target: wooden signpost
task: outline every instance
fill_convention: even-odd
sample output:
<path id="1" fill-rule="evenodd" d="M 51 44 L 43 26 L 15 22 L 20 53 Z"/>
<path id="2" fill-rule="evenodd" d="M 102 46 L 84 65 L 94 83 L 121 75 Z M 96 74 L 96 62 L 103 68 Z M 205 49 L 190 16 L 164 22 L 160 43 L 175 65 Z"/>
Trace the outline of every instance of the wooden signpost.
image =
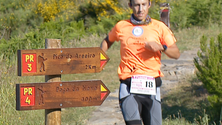
<path id="1" fill-rule="evenodd" d="M 161 4 L 160 5 L 160 20 L 163 22 L 170 28 L 170 7 L 169 3 L 163 3 Z"/>
<path id="2" fill-rule="evenodd" d="M 18 50 L 18 76 L 24 76 L 45 75 L 45 83 L 34 83 L 16 84 L 16 110 L 28 110 L 45 109 L 45 125 L 61 125 L 61 108 L 72 107 L 97 106 L 101 105 L 105 99 L 106 99 L 110 92 L 101 80 L 74 81 L 68 82 L 61 82 L 61 74 L 89 73 L 96 73 L 101 71 L 105 65 L 109 60 L 109 58 L 99 47 L 79 48 L 61 48 L 61 39 L 46 39 L 46 49 L 26 50 Z"/>
<path id="3" fill-rule="evenodd" d="M 96 73 L 102 71 L 102 70 L 105 65 L 109 60 L 108 56 L 98 47 L 92 47 L 88 48 L 74 48 L 52 49 L 47 49 L 25 50 L 18 50 L 18 75 L 21 76 L 25 76 L 44 75 L 50 75 L 65 74 L 86 73 Z"/>
<path id="4" fill-rule="evenodd" d="M 60 108 L 75 107 L 96 106 L 98 106 L 102 104 L 102 103 L 109 94 L 110 92 L 108 89 L 101 80 L 92 80 L 90 81 L 84 81 L 62 82 L 58 82 L 38 83 L 16 84 L 16 109 L 19 110 L 25 110 L 46 109 L 51 109 Z"/>

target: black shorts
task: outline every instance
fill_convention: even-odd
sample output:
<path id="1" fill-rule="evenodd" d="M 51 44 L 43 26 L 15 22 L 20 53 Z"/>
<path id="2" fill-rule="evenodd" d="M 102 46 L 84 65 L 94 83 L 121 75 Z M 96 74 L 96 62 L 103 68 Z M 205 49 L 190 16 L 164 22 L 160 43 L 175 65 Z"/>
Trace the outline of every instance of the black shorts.
<path id="1" fill-rule="evenodd" d="M 162 83 L 162 82 L 159 76 L 158 78 L 154 79 L 156 80 L 157 90 L 157 94 L 156 95 L 152 95 L 134 94 L 130 93 L 130 87 L 131 79 L 121 80 L 120 79 L 119 97 L 119 102 L 120 106 L 126 125 L 142 125 L 142 121 L 144 124 L 145 125 L 162 125 L 162 115 L 160 97 L 160 87 Z"/>

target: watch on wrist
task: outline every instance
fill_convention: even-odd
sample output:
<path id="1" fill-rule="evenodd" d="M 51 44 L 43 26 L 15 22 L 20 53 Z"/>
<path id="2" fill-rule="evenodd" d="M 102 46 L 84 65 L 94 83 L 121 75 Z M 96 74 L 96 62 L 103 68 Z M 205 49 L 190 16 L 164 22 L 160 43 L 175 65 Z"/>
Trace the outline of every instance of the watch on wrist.
<path id="1" fill-rule="evenodd" d="M 167 50 L 167 45 L 163 45 L 163 50 L 164 48 L 163 52 Z"/>

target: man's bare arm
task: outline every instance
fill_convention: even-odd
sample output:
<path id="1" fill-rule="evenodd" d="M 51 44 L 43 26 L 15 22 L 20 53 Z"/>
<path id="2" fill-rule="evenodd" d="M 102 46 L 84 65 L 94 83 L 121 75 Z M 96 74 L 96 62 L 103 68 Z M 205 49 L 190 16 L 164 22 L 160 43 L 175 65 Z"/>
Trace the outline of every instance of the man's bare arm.
<path id="1" fill-rule="evenodd" d="M 178 48 L 175 42 L 173 45 L 167 47 L 167 48 L 164 52 L 167 56 L 174 59 L 178 59 L 180 57 L 180 53 Z M 155 52 L 159 51 L 163 51 L 164 50 L 163 45 L 157 43 L 153 41 L 151 42 L 145 42 L 145 48 Z"/>
<path id="2" fill-rule="evenodd" d="M 108 35 L 102 42 L 100 46 L 101 49 L 105 52 L 112 46 L 113 42 L 110 42 L 108 39 Z"/>
<path id="3" fill-rule="evenodd" d="M 168 47 L 167 48 L 164 52 L 167 56 L 174 59 L 178 59 L 180 57 L 180 53 L 178 48 L 176 44 L 174 42 L 174 44 Z"/>

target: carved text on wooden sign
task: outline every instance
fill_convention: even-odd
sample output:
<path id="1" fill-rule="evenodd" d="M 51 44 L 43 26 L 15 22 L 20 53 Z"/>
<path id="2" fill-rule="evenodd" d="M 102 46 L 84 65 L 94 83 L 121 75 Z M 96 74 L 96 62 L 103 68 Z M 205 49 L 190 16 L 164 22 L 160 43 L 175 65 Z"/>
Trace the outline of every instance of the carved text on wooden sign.
<path id="1" fill-rule="evenodd" d="M 102 70 L 105 65 L 109 60 L 109 57 L 98 47 L 90 47 L 88 48 L 73 48 L 51 49 L 47 49 L 25 50 L 18 50 L 18 75 L 21 76 L 45 75 L 54 75 L 65 74 L 86 73 L 94 73 L 102 71 Z"/>
<path id="2" fill-rule="evenodd" d="M 75 107 L 94 106 L 98 106 L 102 104 L 102 103 L 109 94 L 110 92 L 106 86 L 105 86 L 101 80 L 93 80 L 89 81 L 84 81 L 62 82 L 58 82 L 36 83 L 16 84 L 16 109 L 19 110 L 25 110 L 46 109 L 52 109 L 56 108 Z"/>

